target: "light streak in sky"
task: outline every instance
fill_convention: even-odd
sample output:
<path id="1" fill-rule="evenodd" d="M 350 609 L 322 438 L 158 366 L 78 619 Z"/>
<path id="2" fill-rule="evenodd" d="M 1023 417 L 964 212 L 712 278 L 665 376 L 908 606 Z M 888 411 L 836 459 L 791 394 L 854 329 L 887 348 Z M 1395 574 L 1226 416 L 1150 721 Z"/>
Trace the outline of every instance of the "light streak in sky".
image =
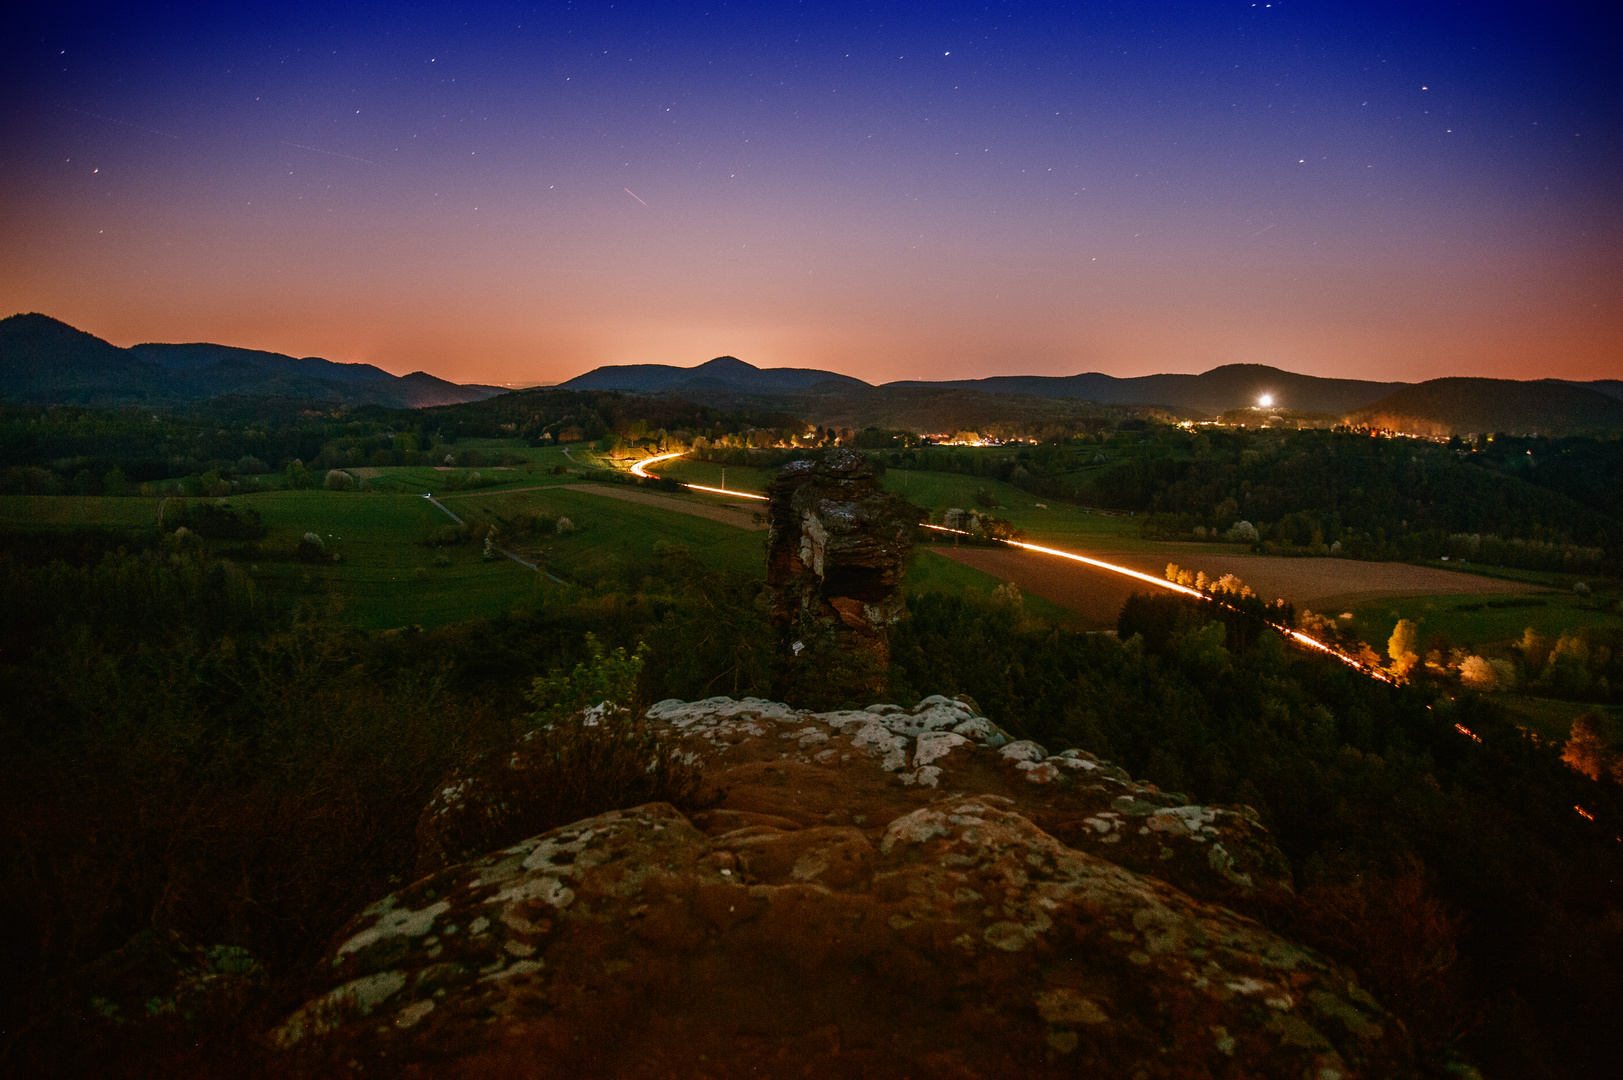
<path id="1" fill-rule="evenodd" d="M 329 156 L 337 157 L 368 164 L 377 165 L 377 162 L 351 155 L 282 140 L 282 145 L 289 146 Z"/>
<path id="2" fill-rule="evenodd" d="M 628 188 L 623 189 L 634 199 L 646 207 L 648 204 Z"/>
<path id="3" fill-rule="evenodd" d="M 178 140 L 179 136 L 166 132 L 80 109 L 71 106 L 58 103 L 57 108 L 76 113 L 144 132 Z"/>

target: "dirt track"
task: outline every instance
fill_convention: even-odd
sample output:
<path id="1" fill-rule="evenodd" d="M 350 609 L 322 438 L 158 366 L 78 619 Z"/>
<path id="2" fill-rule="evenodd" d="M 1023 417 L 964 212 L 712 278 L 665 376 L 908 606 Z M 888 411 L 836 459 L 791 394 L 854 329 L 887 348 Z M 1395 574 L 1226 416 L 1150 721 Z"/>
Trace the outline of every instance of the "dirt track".
<path id="1" fill-rule="evenodd" d="M 750 530 L 765 529 L 764 521 L 757 522 L 757 512 L 724 504 L 714 505 L 694 502 L 681 498 L 623 487 L 617 487 L 601 484 L 565 485 L 566 490 L 609 497 L 656 507 L 669 511 L 687 514 Z"/>
<path id="2" fill-rule="evenodd" d="M 1227 555 L 1218 550 L 1210 557 L 1179 556 L 1176 561 L 1189 570 L 1204 571 L 1210 578 L 1233 572 L 1265 599 L 1287 598 L 1299 608 L 1322 610 L 1381 596 L 1406 596 L 1431 594 L 1522 593 L 1536 591 L 1532 586 L 1400 563 L 1379 563 L 1336 559 Z M 937 546 L 929 550 L 1018 585 L 1022 589 L 1078 613 L 1089 626 L 1114 627 L 1123 601 L 1135 591 L 1144 591 L 1149 587 L 1126 577 L 1051 556 L 1008 548 Z M 1078 551 L 1084 554 L 1158 576 L 1164 573 L 1168 558 L 1146 553 Z"/>

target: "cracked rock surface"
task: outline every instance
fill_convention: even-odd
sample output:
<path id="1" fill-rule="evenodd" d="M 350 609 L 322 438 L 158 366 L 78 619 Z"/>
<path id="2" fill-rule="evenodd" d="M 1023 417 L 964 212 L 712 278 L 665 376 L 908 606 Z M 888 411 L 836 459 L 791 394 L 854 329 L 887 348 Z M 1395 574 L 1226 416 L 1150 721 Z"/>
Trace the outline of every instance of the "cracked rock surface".
<path id="1" fill-rule="evenodd" d="M 1223 906 L 1225 900 L 1286 885 L 1285 865 L 1265 832 L 1241 810 L 1190 805 L 1083 753 L 1014 742 L 966 701 L 936 697 L 917 706 L 815 714 L 756 699 L 659 703 L 648 715 L 677 731 L 727 797 L 689 819 L 662 802 L 593 817 L 443 870 L 371 905 L 339 933 L 321 966 L 310 999 L 273 1033 L 286 1075 L 729 1077 L 1271 1076 L 1328 1079 L 1407 1072 L 1402 1030 L 1342 968 Z"/>

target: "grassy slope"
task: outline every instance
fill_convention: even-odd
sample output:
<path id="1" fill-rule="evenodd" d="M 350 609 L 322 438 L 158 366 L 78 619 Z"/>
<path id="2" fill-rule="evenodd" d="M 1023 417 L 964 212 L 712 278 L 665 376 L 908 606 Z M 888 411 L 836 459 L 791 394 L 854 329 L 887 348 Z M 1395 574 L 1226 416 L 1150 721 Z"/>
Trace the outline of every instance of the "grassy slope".
<path id="1" fill-rule="evenodd" d="M 1556 593 L 1527 598 L 1546 601 L 1542 606 L 1488 608 L 1486 601 L 1497 598 L 1470 595 L 1454 596 L 1443 595 L 1377 599 L 1353 608 L 1354 625 L 1361 638 L 1382 649 L 1398 619 L 1408 618 L 1419 626 L 1423 641 L 1432 634 L 1441 634 L 1454 646 L 1475 649 L 1489 648 L 1520 638 L 1528 626 L 1552 638 L 1565 631 L 1587 626 L 1623 629 L 1623 613 L 1587 610 L 1579 606 L 1577 596 Z"/>
<path id="2" fill-rule="evenodd" d="M 0 521 L 21 526 L 75 528 L 97 526 L 150 526 L 157 523 L 161 499 L 119 498 L 92 496 L 37 496 L 13 495 L 0 497 Z"/>
<path id="3" fill-rule="evenodd" d="M 432 626 L 480 615 L 493 615 L 538 601 L 540 591 L 558 586 L 508 560 L 483 562 L 478 544 L 469 544 L 437 549 L 451 560 L 451 566 L 432 566 L 435 552 L 419 542 L 449 518 L 419 496 L 310 491 L 269 493 L 238 497 L 232 503 L 258 510 L 269 531 L 262 543 L 268 547 L 294 542 L 307 531 L 317 532 L 342 562 L 330 567 L 270 561 L 255 565 L 255 576 L 324 586 L 352 620 L 367 628 L 389 628 L 414 624 Z M 426 580 L 417 580 L 417 568 L 424 568 Z"/>

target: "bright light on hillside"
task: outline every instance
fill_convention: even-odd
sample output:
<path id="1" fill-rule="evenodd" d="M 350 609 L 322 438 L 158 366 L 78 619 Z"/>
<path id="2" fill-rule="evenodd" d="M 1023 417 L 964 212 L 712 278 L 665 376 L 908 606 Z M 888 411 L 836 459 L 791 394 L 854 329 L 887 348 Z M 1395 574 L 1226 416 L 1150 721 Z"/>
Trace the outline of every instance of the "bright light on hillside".
<path id="1" fill-rule="evenodd" d="M 1272 407 L 1274 403 L 1274 398 L 1272 394 L 1262 394 L 1258 400 L 1259 407 L 1266 408 Z"/>

